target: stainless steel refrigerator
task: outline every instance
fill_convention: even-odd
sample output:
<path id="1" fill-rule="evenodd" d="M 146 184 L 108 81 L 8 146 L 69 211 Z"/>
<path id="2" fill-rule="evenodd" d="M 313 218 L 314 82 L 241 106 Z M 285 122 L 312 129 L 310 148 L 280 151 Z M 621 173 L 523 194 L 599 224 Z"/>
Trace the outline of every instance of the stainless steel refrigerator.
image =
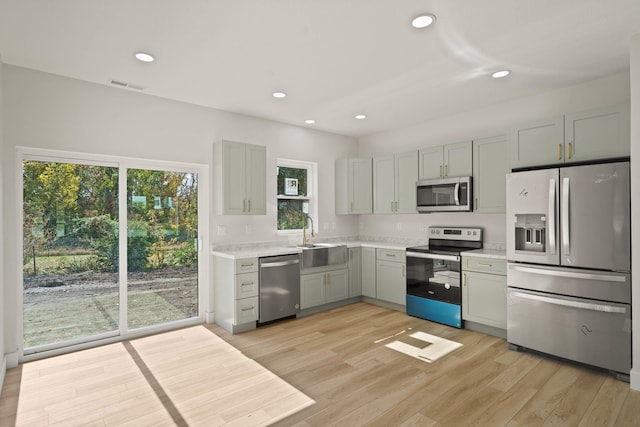
<path id="1" fill-rule="evenodd" d="M 628 380 L 631 364 L 630 176 L 629 161 L 515 172 L 507 175 L 507 254 L 508 262 L 507 283 L 507 339 L 512 349 L 526 348 L 610 370 L 622 379 Z"/>

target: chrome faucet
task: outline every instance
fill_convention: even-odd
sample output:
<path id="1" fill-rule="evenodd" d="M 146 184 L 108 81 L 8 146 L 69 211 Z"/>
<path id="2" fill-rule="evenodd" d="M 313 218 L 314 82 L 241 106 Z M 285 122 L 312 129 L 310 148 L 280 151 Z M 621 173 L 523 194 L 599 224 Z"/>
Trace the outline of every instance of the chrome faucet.
<path id="1" fill-rule="evenodd" d="M 306 215 L 305 221 L 303 227 L 303 245 L 307 245 L 308 241 L 306 233 L 307 226 L 310 221 L 311 223 L 311 237 L 314 237 L 314 228 L 313 219 L 308 215 Z"/>

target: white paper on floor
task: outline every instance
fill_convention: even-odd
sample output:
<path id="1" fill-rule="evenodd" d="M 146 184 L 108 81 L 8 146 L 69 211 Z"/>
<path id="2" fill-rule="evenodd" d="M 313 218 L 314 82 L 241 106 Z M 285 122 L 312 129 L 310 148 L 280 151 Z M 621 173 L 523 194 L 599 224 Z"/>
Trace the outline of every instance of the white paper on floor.
<path id="1" fill-rule="evenodd" d="M 398 340 L 385 345 L 388 348 L 398 351 L 426 362 L 430 363 L 438 359 L 463 345 L 463 344 L 422 332 L 414 332 L 410 337 L 420 341 L 424 342 L 424 345 L 415 346 Z"/>

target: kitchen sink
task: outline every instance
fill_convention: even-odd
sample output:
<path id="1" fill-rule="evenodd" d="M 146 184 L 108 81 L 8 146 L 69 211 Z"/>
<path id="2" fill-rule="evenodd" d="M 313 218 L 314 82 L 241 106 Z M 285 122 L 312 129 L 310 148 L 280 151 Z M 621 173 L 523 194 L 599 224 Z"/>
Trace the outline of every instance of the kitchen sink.
<path id="1" fill-rule="evenodd" d="M 297 247 L 302 249 L 301 260 L 301 268 L 305 269 L 330 265 L 343 264 L 347 262 L 347 246 L 342 244 L 313 243 L 313 244 L 298 245 Z"/>

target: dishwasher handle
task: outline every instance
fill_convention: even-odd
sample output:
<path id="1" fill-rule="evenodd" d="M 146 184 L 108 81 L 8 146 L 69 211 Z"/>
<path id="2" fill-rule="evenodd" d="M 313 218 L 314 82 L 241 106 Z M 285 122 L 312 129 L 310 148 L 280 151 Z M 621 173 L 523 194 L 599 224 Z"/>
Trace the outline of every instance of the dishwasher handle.
<path id="1" fill-rule="evenodd" d="M 299 264 L 299 259 L 295 259 L 286 261 L 266 262 L 262 262 L 260 266 L 262 267 L 260 268 L 265 268 L 278 267 L 290 265 Z"/>

